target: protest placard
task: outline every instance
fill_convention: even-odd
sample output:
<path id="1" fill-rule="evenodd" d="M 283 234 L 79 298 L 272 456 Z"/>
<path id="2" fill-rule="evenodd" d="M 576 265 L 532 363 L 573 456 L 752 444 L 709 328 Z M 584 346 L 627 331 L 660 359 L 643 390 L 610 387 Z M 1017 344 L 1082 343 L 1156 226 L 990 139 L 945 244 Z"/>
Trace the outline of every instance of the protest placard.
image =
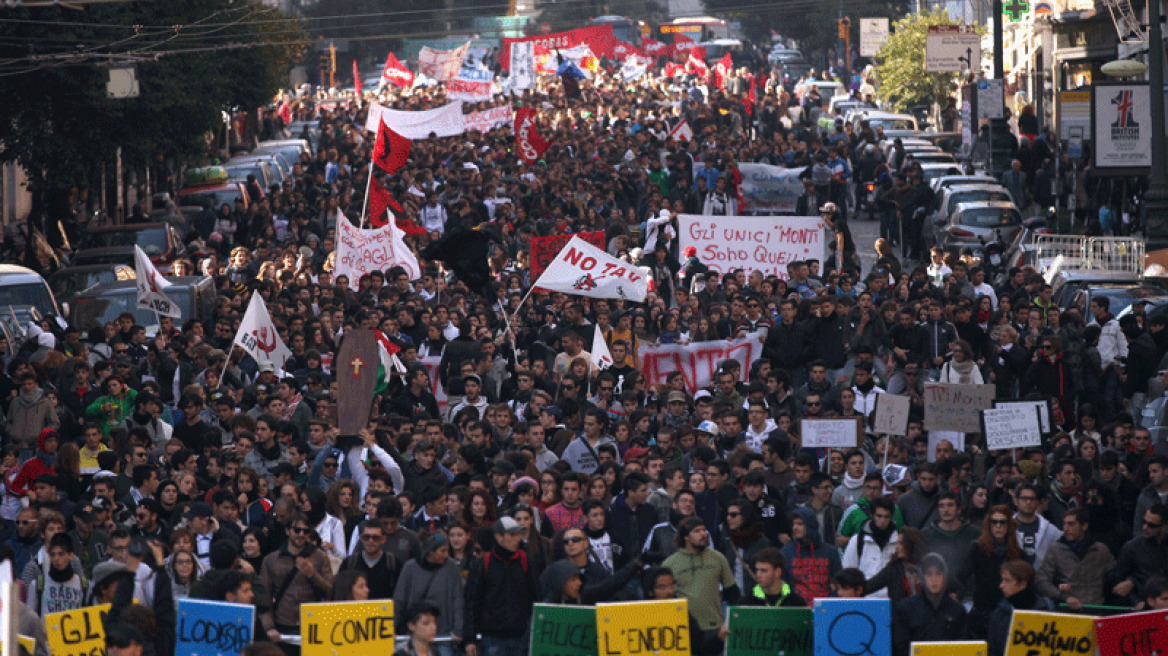
<path id="1" fill-rule="evenodd" d="M 531 280 L 537 280 L 556 257 L 573 236 L 577 236 L 589 243 L 601 249 L 606 249 L 604 230 L 571 234 L 531 238 Z"/>
<path id="2" fill-rule="evenodd" d="M 891 656 L 891 602 L 887 599 L 817 599 L 814 603 L 814 638 L 815 656 Z"/>
<path id="3" fill-rule="evenodd" d="M 728 611 L 728 624 L 729 634 L 726 639 L 726 656 L 774 656 L 781 653 L 785 656 L 811 656 L 813 632 L 811 608 L 730 607 Z"/>
<path id="4" fill-rule="evenodd" d="M 533 608 L 529 656 L 597 656 L 596 611 L 592 607 L 543 604 L 535 604 Z"/>
<path id="5" fill-rule="evenodd" d="M 598 604 L 595 611 L 599 653 L 603 656 L 643 656 L 650 654 L 657 656 L 690 656 L 691 648 L 689 629 L 688 603 L 684 598 L 664 601 L 646 601 Z"/>
<path id="6" fill-rule="evenodd" d="M 932 462 L 937 462 L 936 448 L 938 443 L 942 441 L 948 441 L 955 452 L 963 452 L 965 447 L 965 433 L 957 431 L 930 431 L 928 434 L 928 450 L 927 461 Z"/>
<path id="7" fill-rule="evenodd" d="M 457 76 L 447 82 L 447 95 L 448 99 L 475 102 L 488 100 L 491 96 L 494 77 L 493 70 L 463 67 Z"/>
<path id="8" fill-rule="evenodd" d="M 875 408 L 873 412 L 873 432 L 877 434 L 883 434 L 903 436 L 907 434 L 908 423 L 911 406 L 911 400 L 909 396 L 885 393 L 876 395 Z"/>
<path id="9" fill-rule="evenodd" d="M 694 247 L 700 260 L 710 268 L 722 274 L 741 268 L 748 273 L 759 271 L 765 275 L 775 275 L 787 280 L 787 265 L 792 262 L 813 259 L 823 260 L 826 255 L 824 223 L 817 217 L 772 216 L 768 217 L 705 216 L 678 214 L 680 248 Z"/>
<path id="10" fill-rule="evenodd" d="M 1053 431 L 1050 419 L 1051 410 L 1049 399 L 1037 399 L 1035 400 L 1011 401 L 995 401 L 993 407 L 995 408 L 1010 407 L 1033 407 L 1038 410 L 1040 418 L 1040 425 L 1042 433 L 1046 434 Z"/>
<path id="11" fill-rule="evenodd" d="M 646 270 L 610 255 L 603 249 L 573 236 L 533 285 L 537 288 L 593 298 L 621 299 L 633 302 L 643 302 L 648 293 L 649 274 Z"/>
<path id="12" fill-rule="evenodd" d="M 360 229 L 342 215 L 336 223 L 337 228 L 336 233 L 337 243 L 334 274 L 347 276 L 350 288 L 354 290 L 359 289 L 360 277 L 373 271 L 387 272 L 392 266 L 402 266 L 413 281 L 421 277 L 421 269 L 417 259 L 402 241 L 401 232 L 391 220 L 385 227 L 374 229 Z"/>
<path id="13" fill-rule="evenodd" d="M 1099 656 L 1121 656 L 1163 654 L 1168 653 L 1168 631 L 1163 630 L 1168 624 L 1168 611 L 1159 610 L 1147 612 L 1124 614 L 1095 619 L 1097 647 Z"/>
<path id="14" fill-rule="evenodd" d="M 463 115 L 464 127 L 466 131 L 476 130 L 480 132 L 486 132 L 496 128 L 512 124 L 514 120 L 514 110 L 510 104 Z"/>
<path id="15" fill-rule="evenodd" d="M 394 606 L 392 600 L 304 604 L 300 606 L 302 650 L 302 656 L 371 656 L 375 654 L 390 654 L 395 650 L 394 635 Z"/>
<path id="16" fill-rule="evenodd" d="M 1088 616 L 1043 612 L 1014 610 L 1010 632 L 1004 656 L 1092 656 L 1096 651 L 1094 617 Z"/>
<path id="17" fill-rule="evenodd" d="M 97 605 L 46 615 L 44 619 L 48 638 L 49 652 L 54 656 L 88 656 L 105 653 L 105 631 L 101 616 L 110 610 L 110 604 Z"/>
<path id="18" fill-rule="evenodd" d="M 924 398 L 924 427 L 926 431 L 947 430 L 976 433 L 981 430 L 981 411 L 992 407 L 996 387 L 991 384 L 978 385 L 966 384 L 925 383 Z"/>
<path id="19" fill-rule="evenodd" d="M 986 439 L 986 445 L 989 450 L 1006 449 L 1017 447 L 1040 446 L 1041 442 L 1040 416 L 1038 411 L 1033 405 L 1023 405 L 1019 406 L 1004 406 L 982 411 L 982 431 Z"/>
<path id="20" fill-rule="evenodd" d="M 910 656 L 987 656 L 988 650 L 987 642 L 982 641 L 956 641 L 952 642 L 911 642 Z"/>
<path id="21" fill-rule="evenodd" d="M 857 447 L 863 434 L 863 424 L 861 418 L 827 419 L 814 419 L 802 418 L 800 422 L 800 432 L 802 447 L 807 448 L 830 448 L 845 449 Z"/>
<path id="22" fill-rule="evenodd" d="M 462 134 L 465 128 L 463 118 L 461 101 L 454 101 L 438 108 L 420 111 L 394 110 L 375 103 L 370 105 L 364 129 L 377 134 L 379 122 L 383 122 L 396 133 L 410 140 L 425 140 L 432 133 L 441 138 Z"/>
<path id="23" fill-rule="evenodd" d="M 237 656 L 252 640 L 255 609 L 253 605 L 184 598 L 177 601 L 177 612 L 175 656 Z"/>
<path id="24" fill-rule="evenodd" d="M 752 363 L 761 357 L 763 346 L 754 336 L 732 340 L 720 340 L 705 342 L 697 342 L 684 345 L 641 346 L 637 353 L 641 363 L 641 372 L 649 385 L 664 384 L 668 375 L 674 372 L 681 372 L 687 389 L 691 395 L 713 382 L 719 362 L 730 359 L 738 361 L 741 365 L 742 382 L 746 382 Z"/>
<path id="25" fill-rule="evenodd" d="M 760 212 L 778 214 L 793 214 L 796 210 L 798 198 L 803 192 L 802 182 L 799 177 L 802 172 L 800 168 L 790 169 L 773 165 L 754 163 L 738 163 L 742 179 L 740 186 L 744 205 L 741 209 L 745 212 Z"/>

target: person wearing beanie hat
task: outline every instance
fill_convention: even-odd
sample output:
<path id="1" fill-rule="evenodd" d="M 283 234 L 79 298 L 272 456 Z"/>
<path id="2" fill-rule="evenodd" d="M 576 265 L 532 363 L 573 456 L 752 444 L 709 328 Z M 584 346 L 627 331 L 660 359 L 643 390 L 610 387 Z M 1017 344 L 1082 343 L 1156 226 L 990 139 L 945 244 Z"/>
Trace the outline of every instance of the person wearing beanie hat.
<path id="1" fill-rule="evenodd" d="M 909 656 L 911 642 L 930 642 L 946 640 L 950 637 L 965 634 L 967 613 L 964 606 L 948 594 L 947 583 L 949 568 L 944 557 L 931 552 L 922 558 L 920 568 L 923 580 L 923 588 L 921 592 L 910 597 L 894 607 L 893 634 L 893 655 L 898 656 Z"/>
<path id="2" fill-rule="evenodd" d="M 688 600 L 691 613 L 703 631 L 715 630 L 722 625 L 722 602 L 734 604 L 740 595 L 732 569 L 724 556 L 716 550 L 710 548 L 710 535 L 703 520 L 696 516 L 683 519 L 677 527 L 676 542 L 679 550 L 664 561 L 663 566 L 673 572 L 676 580 L 678 594 Z"/>
<path id="3" fill-rule="evenodd" d="M 423 557 L 409 560 L 402 569 L 393 596 L 395 607 L 407 609 L 423 603 L 435 605 L 440 611 L 437 621 L 439 635 L 452 635 L 456 641 L 464 637 L 464 603 L 461 573 L 457 562 L 450 557 L 450 544 L 444 533 L 436 533 L 421 542 Z"/>

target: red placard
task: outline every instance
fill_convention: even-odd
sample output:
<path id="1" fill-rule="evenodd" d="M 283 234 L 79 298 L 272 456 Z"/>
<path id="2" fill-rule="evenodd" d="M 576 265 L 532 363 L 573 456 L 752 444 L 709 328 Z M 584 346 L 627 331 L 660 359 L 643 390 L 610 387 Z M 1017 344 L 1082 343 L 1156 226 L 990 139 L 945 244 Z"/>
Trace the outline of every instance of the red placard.
<path id="1" fill-rule="evenodd" d="M 1150 611 L 1139 613 L 1125 614 L 1106 617 L 1095 620 L 1096 630 L 1096 641 L 1100 656 L 1121 656 L 1148 655 L 1168 652 L 1168 611 Z"/>
<path id="2" fill-rule="evenodd" d="M 578 236 L 583 240 L 603 250 L 607 248 L 604 231 L 594 231 L 575 234 L 555 235 L 543 237 L 532 237 L 531 242 L 531 282 L 536 281 L 556 257 L 573 236 Z"/>

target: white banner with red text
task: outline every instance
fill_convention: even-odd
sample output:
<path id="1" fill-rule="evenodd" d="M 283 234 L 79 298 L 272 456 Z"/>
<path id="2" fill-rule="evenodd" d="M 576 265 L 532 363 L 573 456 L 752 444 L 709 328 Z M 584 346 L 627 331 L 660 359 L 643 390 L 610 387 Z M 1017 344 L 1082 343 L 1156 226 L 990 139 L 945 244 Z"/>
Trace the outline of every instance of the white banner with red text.
<path id="1" fill-rule="evenodd" d="M 384 273 L 394 266 L 402 266 L 410 276 L 411 281 L 421 277 L 421 270 L 418 261 L 401 239 L 401 231 L 392 221 L 382 228 L 374 229 L 362 229 L 355 226 L 347 219 L 341 216 L 337 223 L 337 242 L 335 276 L 347 275 L 350 289 L 358 290 L 360 277 L 375 270 Z"/>
<path id="2" fill-rule="evenodd" d="M 695 247 L 697 256 L 704 264 L 724 275 L 740 267 L 748 273 L 758 270 L 765 275 L 775 275 L 787 280 L 787 266 L 790 262 L 811 259 L 824 260 L 826 255 L 825 226 L 820 218 L 779 216 L 767 217 L 678 215 L 680 246 L 683 251 L 689 246 Z"/>
<path id="3" fill-rule="evenodd" d="M 682 372 L 688 393 L 692 394 L 715 381 L 714 376 L 720 362 L 729 359 L 737 360 L 741 365 L 741 380 L 745 383 L 752 364 L 762 357 L 763 345 L 757 334 L 746 338 L 692 343 L 684 345 L 641 346 L 638 351 L 641 372 L 645 377 L 648 384 L 664 384 L 668 375 L 674 372 Z"/>
<path id="4" fill-rule="evenodd" d="M 463 115 L 465 131 L 475 130 L 485 132 L 511 124 L 514 120 L 514 109 L 510 104 Z"/>
<path id="5" fill-rule="evenodd" d="M 448 81 L 446 87 L 448 99 L 459 100 L 474 102 L 479 102 L 487 100 L 491 97 L 494 75 L 492 70 L 463 67 L 457 77 Z"/>

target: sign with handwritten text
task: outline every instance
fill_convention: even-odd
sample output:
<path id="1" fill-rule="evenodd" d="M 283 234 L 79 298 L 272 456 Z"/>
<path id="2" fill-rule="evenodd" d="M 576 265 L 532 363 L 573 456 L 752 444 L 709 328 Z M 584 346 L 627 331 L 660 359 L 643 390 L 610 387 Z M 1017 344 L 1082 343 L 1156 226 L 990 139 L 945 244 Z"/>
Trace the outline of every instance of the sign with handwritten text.
<path id="1" fill-rule="evenodd" d="M 684 598 L 664 601 L 648 601 L 600 604 L 596 606 L 596 623 L 599 652 L 601 656 L 691 656 L 688 604 Z"/>
<path id="2" fill-rule="evenodd" d="M 596 611 L 592 607 L 545 604 L 535 604 L 533 608 L 529 656 L 597 656 Z"/>
<path id="3" fill-rule="evenodd" d="M 762 357 L 763 345 L 755 336 L 730 340 L 719 340 L 704 342 L 696 342 L 685 345 L 671 344 L 651 347 L 642 345 L 637 351 L 641 362 L 641 371 L 649 385 L 665 383 L 668 376 L 675 372 L 681 372 L 687 389 L 691 395 L 715 381 L 714 375 L 720 362 L 731 359 L 740 362 L 741 379 L 744 383 L 753 362 Z"/>
<path id="4" fill-rule="evenodd" d="M 804 418 L 799 420 L 803 448 L 830 448 L 843 449 L 856 448 L 863 433 L 862 419 L 856 418 L 828 419 L 810 419 Z"/>
<path id="5" fill-rule="evenodd" d="M 1123 614 L 1095 619 L 1096 635 L 1099 656 L 1127 656 L 1161 654 L 1168 653 L 1168 614 L 1165 610 Z"/>
<path id="6" fill-rule="evenodd" d="M 811 608 L 730 607 L 728 611 L 728 624 L 729 634 L 726 638 L 726 656 L 774 656 L 779 653 L 788 656 L 812 656 L 812 643 L 813 633 Z"/>
<path id="7" fill-rule="evenodd" d="M 1014 406 L 1004 407 L 1000 406 L 996 408 L 983 410 L 983 430 L 986 440 L 986 445 L 989 450 L 1007 449 L 1018 447 L 1040 446 L 1042 433 L 1040 426 L 1040 414 L 1034 406 Z"/>
<path id="8" fill-rule="evenodd" d="M 177 614 L 175 656 L 237 656 L 252 640 L 255 610 L 254 605 L 184 598 L 177 601 Z"/>
<path id="9" fill-rule="evenodd" d="M 603 250 L 607 248 L 604 231 L 594 231 L 574 234 L 554 235 L 543 237 L 532 237 L 531 242 L 531 280 L 537 280 L 543 273 L 573 236 L 578 236 L 585 241 Z"/>
<path id="10" fill-rule="evenodd" d="M 978 433 L 981 429 L 981 411 L 992 407 L 995 394 L 995 386 L 991 384 L 976 385 L 964 384 L 926 383 L 924 393 L 924 427 L 925 431 L 944 430 Z"/>
<path id="11" fill-rule="evenodd" d="M 887 599 L 817 599 L 814 603 L 814 656 L 891 656 L 891 602 Z"/>
<path id="12" fill-rule="evenodd" d="M 897 435 L 902 436 L 906 435 L 911 407 L 911 397 L 903 395 L 884 393 L 876 395 L 876 406 L 873 412 L 873 432 L 879 434 Z"/>
<path id="13" fill-rule="evenodd" d="M 102 617 L 111 608 L 110 604 L 99 605 L 45 615 L 45 622 L 50 652 L 54 656 L 90 656 L 94 654 L 105 654 L 105 633 Z"/>
<path id="14" fill-rule="evenodd" d="M 368 656 L 390 654 L 395 650 L 394 621 L 394 606 L 392 600 L 362 602 L 338 602 L 301 605 L 301 652 L 303 656 Z"/>
<path id="15" fill-rule="evenodd" d="M 723 275 L 740 268 L 748 272 L 759 271 L 766 275 L 776 275 L 783 279 L 788 279 L 787 265 L 794 261 L 825 258 L 825 231 L 823 221 L 817 217 L 763 216 L 704 216 L 678 215 L 680 248 L 684 251 L 689 246 L 694 246 L 698 258 L 709 267 Z"/>
<path id="16" fill-rule="evenodd" d="M 1014 610 L 1010 632 L 1004 656 L 1092 656 L 1096 653 L 1095 630 L 1095 617 L 1088 616 L 1043 612 Z"/>

